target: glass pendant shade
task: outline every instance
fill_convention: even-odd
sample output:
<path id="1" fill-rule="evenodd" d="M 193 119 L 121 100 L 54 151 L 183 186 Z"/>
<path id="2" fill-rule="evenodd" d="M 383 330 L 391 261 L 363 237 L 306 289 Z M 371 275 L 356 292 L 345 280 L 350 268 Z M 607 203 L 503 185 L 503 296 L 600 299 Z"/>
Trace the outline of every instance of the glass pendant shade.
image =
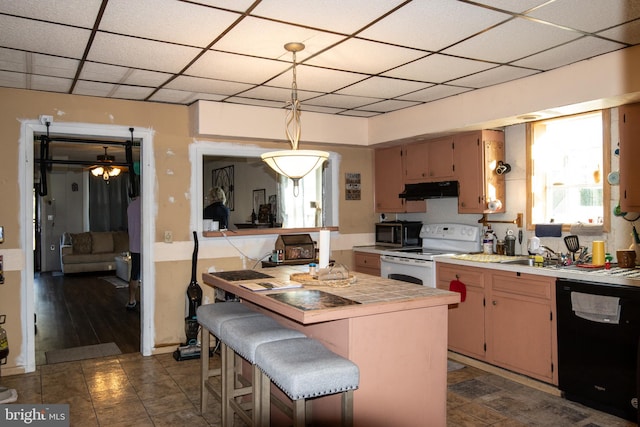
<path id="1" fill-rule="evenodd" d="M 296 62 L 296 52 L 303 50 L 305 46 L 301 43 L 286 43 L 285 49 L 293 53 L 293 78 L 291 96 L 291 100 L 287 102 L 287 113 L 285 119 L 285 131 L 292 148 L 291 150 L 285 150 L 265 153 L 261 155 L 262 160 L 270 167 L 279 174 L 285 176 L 294 181 L 294 194 L 297 194 L 298 184 L 299 180 L 322 165 L 329 158 L 329 153 L 323 151 L 313 150 L 298 150 L 298 144 L 301 136 L 300 105 L 297 95 Z"/>

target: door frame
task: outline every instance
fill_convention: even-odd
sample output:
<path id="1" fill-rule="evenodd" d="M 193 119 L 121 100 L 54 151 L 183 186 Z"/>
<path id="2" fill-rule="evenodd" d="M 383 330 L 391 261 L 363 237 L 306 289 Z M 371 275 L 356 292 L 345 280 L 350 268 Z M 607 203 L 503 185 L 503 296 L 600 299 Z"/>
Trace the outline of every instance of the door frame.
<path id="1" fill-rule="evenodd" d="M 21 281 L 21 311 L 22 341 L 21 352 L 26 373 L 36 371 L 35 352 L 35 321 L 34 317 L 35 307 L 34 295 L 33 194 L 33 178 L 35 166 L 33 148 L 34 134 L 47 132 L 47 127 L 38 120 L 22 120 L 21 125 L 19 148 L 19 162 L 21 170 L 19 176 L 21 224 L 21 245 L 24 249 L 24 256 Z M 142 224 L 142 250 L 141 263 L 143 284 L 140 288 L 142 302 L 141 307 L 141 352 L 144 357 L 152 355 L 155 327 L 153 321 L 155 309 L 155 271 L 153 267 L 153 230 L 155 230 L 154 199 L 154 185 L 155 167 L 153 155 L 153 130 L 149 128 L 134 128 L 134 138 L 140 139 L 141 191 L 142 200 L 141 209 L 141 217 L 146 219 Z M 115 138 L 131 138 L 130 126 L 54 122 L 48 130 L 69 135 Z"/>

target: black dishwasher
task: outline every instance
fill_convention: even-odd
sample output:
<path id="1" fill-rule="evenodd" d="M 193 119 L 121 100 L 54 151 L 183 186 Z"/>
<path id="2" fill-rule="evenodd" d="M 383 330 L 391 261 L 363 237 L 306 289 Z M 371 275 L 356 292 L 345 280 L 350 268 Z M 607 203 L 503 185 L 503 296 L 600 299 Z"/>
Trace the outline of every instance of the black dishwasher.
<path id="1" fill-rule="evenodd" d="M 640 287 L 597 283 L 574 280 L 558 279 L 556 289 L 558 348 L 558 369 L 559 387 L 567 399 L 575 401 L 605 412 L 637 422 L 640 418 L 638 410 L 639 366 L 640 357 L 638 353 L 640 334 Z M 596 314 L 585 314 L 584 305 L 591 307 Z M 602 314 L 607 310 L 618 309 L 617 313 L 611 316 Z"/>

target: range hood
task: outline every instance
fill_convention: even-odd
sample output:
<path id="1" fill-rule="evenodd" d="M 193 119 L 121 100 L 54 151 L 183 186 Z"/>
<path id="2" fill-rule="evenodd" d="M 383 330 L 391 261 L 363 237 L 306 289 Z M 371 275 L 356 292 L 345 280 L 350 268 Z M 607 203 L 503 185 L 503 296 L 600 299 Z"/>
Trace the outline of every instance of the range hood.
<path id="1" fill-rule="evenodd" d="M 408 200 L 421 200 L 439 198 L 458 197 L 458 181 L 442 181 L 440 182 L 433 182 L 413 184 L 405 184 L 405 188 L 404 192 L 399 194 L 399 197 Z"/>

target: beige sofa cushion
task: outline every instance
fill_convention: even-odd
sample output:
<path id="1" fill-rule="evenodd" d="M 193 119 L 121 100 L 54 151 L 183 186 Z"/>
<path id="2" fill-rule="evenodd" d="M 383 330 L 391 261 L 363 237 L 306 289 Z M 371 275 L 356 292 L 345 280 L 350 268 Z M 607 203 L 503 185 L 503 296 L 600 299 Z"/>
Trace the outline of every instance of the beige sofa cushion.
<path id="1" fill-rule="evenodd" d="M 96 254 L 109 253 L 113 253 L 114 247 L 113 232 L 91 232 L 92 248 L 91 253 Z"/>
<path id="2" fill-rule="evenodd" d="M 92 251 L 92 244 L 91 233 L 86 232 L 84 233 L 71 234 L 71 238 L 73 250 L 74 254 L 90 254 Z"/>

